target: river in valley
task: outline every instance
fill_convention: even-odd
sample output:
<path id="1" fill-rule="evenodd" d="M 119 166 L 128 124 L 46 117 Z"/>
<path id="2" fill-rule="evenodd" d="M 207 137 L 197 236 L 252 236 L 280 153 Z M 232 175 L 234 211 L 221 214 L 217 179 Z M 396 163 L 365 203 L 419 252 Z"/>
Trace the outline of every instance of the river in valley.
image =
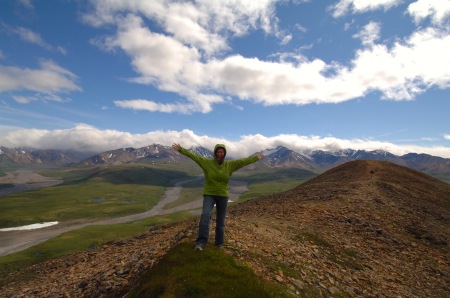
<path id="1" fill-rule="evenodd" d="M 136 221 L 157 215 L 161 215 L 168 214 L 180 211 L 191 210 L 193 211 L 202 207 L 202 197 L 198 200 L 191 202 L 169 209 L 164 209 L 164 206 L 179 199 L 183 184 L 204 178 L 200 176 L 195 179 L 178 182 L 175 186 L 167 189 L 163 198 L 158 204 L 148 211 L 142 213 L 109 219 L 86 222 L 87 221 L 74 221 L 62 222 L 41 228 L 37 229 L 25 230 L 18 228 L 14 230 L 0 231 L 0 256 L 4 256 L 12 253 L 17 252 L 47 240 L 69 231 L 74 230 L 93 225 L 109 225 Z M 230 180 L 229 186 L 230 200 L 236 202 L 241 194 L 248 190 L 247 183 L 242 181 Z M 24 174 L 32 175 L 32 173 L 27 173 L 21 172 L 23 177 Z M 50 183 L 57 183 L 54 179 Z M 48 185 L 41 181 L 47 187 Z"/>

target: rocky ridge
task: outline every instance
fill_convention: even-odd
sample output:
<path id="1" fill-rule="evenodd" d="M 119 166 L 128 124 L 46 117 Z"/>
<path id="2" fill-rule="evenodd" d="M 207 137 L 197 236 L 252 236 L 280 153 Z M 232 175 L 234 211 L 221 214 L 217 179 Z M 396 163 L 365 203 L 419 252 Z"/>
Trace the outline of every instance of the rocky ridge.
<path id="1" fill-rule="evenodd" d="M 29 148 L 20 147 L 16 148 L 8 148 L 0 145 L 0 162 L 6 164 L 10 163 L 15 164 L 31 165 L 62 166 L 66 166 L 80 161 L 80 159 L 83 159 L 90 155 L 88 153 L 81 153 L 73 151 L 67 150 L 44 149 L 40 150 L 36 150 Z"/>
<path id="2" fill-rule="evenodd" d="M 337 167 L 287 192 L 279 193 L 231 206 L 228 213 L 225 252 L 234 256 L 251 267 L 259 275 L 268 280 L 279 283 L 289 288 L 293 295 L 323 297 L 447 297 L 450 292 L 450 248 L 450 186 L 421 173 L 386 162 L 370 161 L 355 161 Z M 197 224 L 196 219 L 163 226 L 138 236 L 106 243 L 94 249 L 60 258 L 30 267 L 5 277 L 0 283 L 0 292 L 6 297 L 117 297 L 126 294 L 144 271 L 150 270 L 169 249 L 181 241 L 194 241 Z"/>
<path id="3" fill-rule="evenodd" d="M 383 162 L 360 161 L 342 165 L 290 191 L 260 199 L 250 204 L 243 204 L 230 212 L 228 225 L 230 232 L 229 242 L 238 247 L 232 253 L 242 260 L 250 263 L 254 270 L 267 278 L 285 284 L 298 294 L 313 293 L 321 297 L 348 295 L 352 297 L 447 297 L 450 292 L 449 221 L 450 187 L 421 173 Z"/>

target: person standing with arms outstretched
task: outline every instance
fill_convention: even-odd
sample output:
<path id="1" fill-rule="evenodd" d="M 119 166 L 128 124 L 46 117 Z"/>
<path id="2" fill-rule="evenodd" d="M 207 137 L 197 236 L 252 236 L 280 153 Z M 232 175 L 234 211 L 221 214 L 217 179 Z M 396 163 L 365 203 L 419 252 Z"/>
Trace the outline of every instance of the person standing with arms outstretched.
<path id="1" fill-rule="evenodd" d="M 228 183 L 232 173 L 243 167 L 253 163 L 263 158 L 263 154 L 259 154 L 245 158 L 233 160 L 225 160 L 226 153 L 226 148 L 224 144 L 217 144 L 214 149 L 214 159 L 204 157 L 187 150 L 178 144 L 174 143 L 171 148 L 188 157 L 198 164 L 202 169 L 204 173 L 205 179 L 203 197 L 204 195 L 202 212 L 199 224 L 198 236 L 196 240 L 195 250 L 202 250 L 207 243 L 209 238 L 209 229 L 210 221 L 214 205 L 216 205 L 216 224 L 215 245 L 222 249 L 224 242 L 225 220 L 229 194 L 228 193 Z"/>

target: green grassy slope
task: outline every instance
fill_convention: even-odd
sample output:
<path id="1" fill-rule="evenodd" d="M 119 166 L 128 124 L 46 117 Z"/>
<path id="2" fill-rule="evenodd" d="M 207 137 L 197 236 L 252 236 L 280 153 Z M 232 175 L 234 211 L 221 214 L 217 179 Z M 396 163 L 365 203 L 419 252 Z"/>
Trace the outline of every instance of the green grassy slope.
<path id="1" fill-rule="evenodd" d="M 278 285 L 264 281 L 255 274 L 249 267 L 226 254 L 225 252 L 214 247 L 210 247 L 200 252 L 192 250 L 192 244 L 184 242 L 178 245 L 169 252 L 154 268 L 143 275 L 138 286 L 125 297 L 231 297 L 289 297 L 288 293 Z"/>
<path id="2" fill-rule="evenodd" d="M 184 172 L 154 168 L 147 166 L 129 165 L 125 166 L 106 168 L 95 168 L 47 173 L 51 176 L 58 176 L 64 178 L 64 183 L 59 185 L 15 194 L 0 198 L 0 228 L 32 224 L 37 222 L 60 221 L 79 219 L 100 219 L 116 217 L 144 212 L 152 208 L 162 197 L 166 188 L 172 185 L 178 180 L 187 179 L 188 175 Z"/>

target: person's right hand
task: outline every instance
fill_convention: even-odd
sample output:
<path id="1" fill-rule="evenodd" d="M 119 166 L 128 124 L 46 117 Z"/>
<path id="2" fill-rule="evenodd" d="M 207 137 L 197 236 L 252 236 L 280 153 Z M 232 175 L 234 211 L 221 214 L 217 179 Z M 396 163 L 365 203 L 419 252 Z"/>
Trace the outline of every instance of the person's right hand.
<path id="1" fill-rule="evenodd" d="M 173 149 L 177 151 L 179 151 L 181 147 L 179 144 L 174 143 L 172 146 Z"/>

